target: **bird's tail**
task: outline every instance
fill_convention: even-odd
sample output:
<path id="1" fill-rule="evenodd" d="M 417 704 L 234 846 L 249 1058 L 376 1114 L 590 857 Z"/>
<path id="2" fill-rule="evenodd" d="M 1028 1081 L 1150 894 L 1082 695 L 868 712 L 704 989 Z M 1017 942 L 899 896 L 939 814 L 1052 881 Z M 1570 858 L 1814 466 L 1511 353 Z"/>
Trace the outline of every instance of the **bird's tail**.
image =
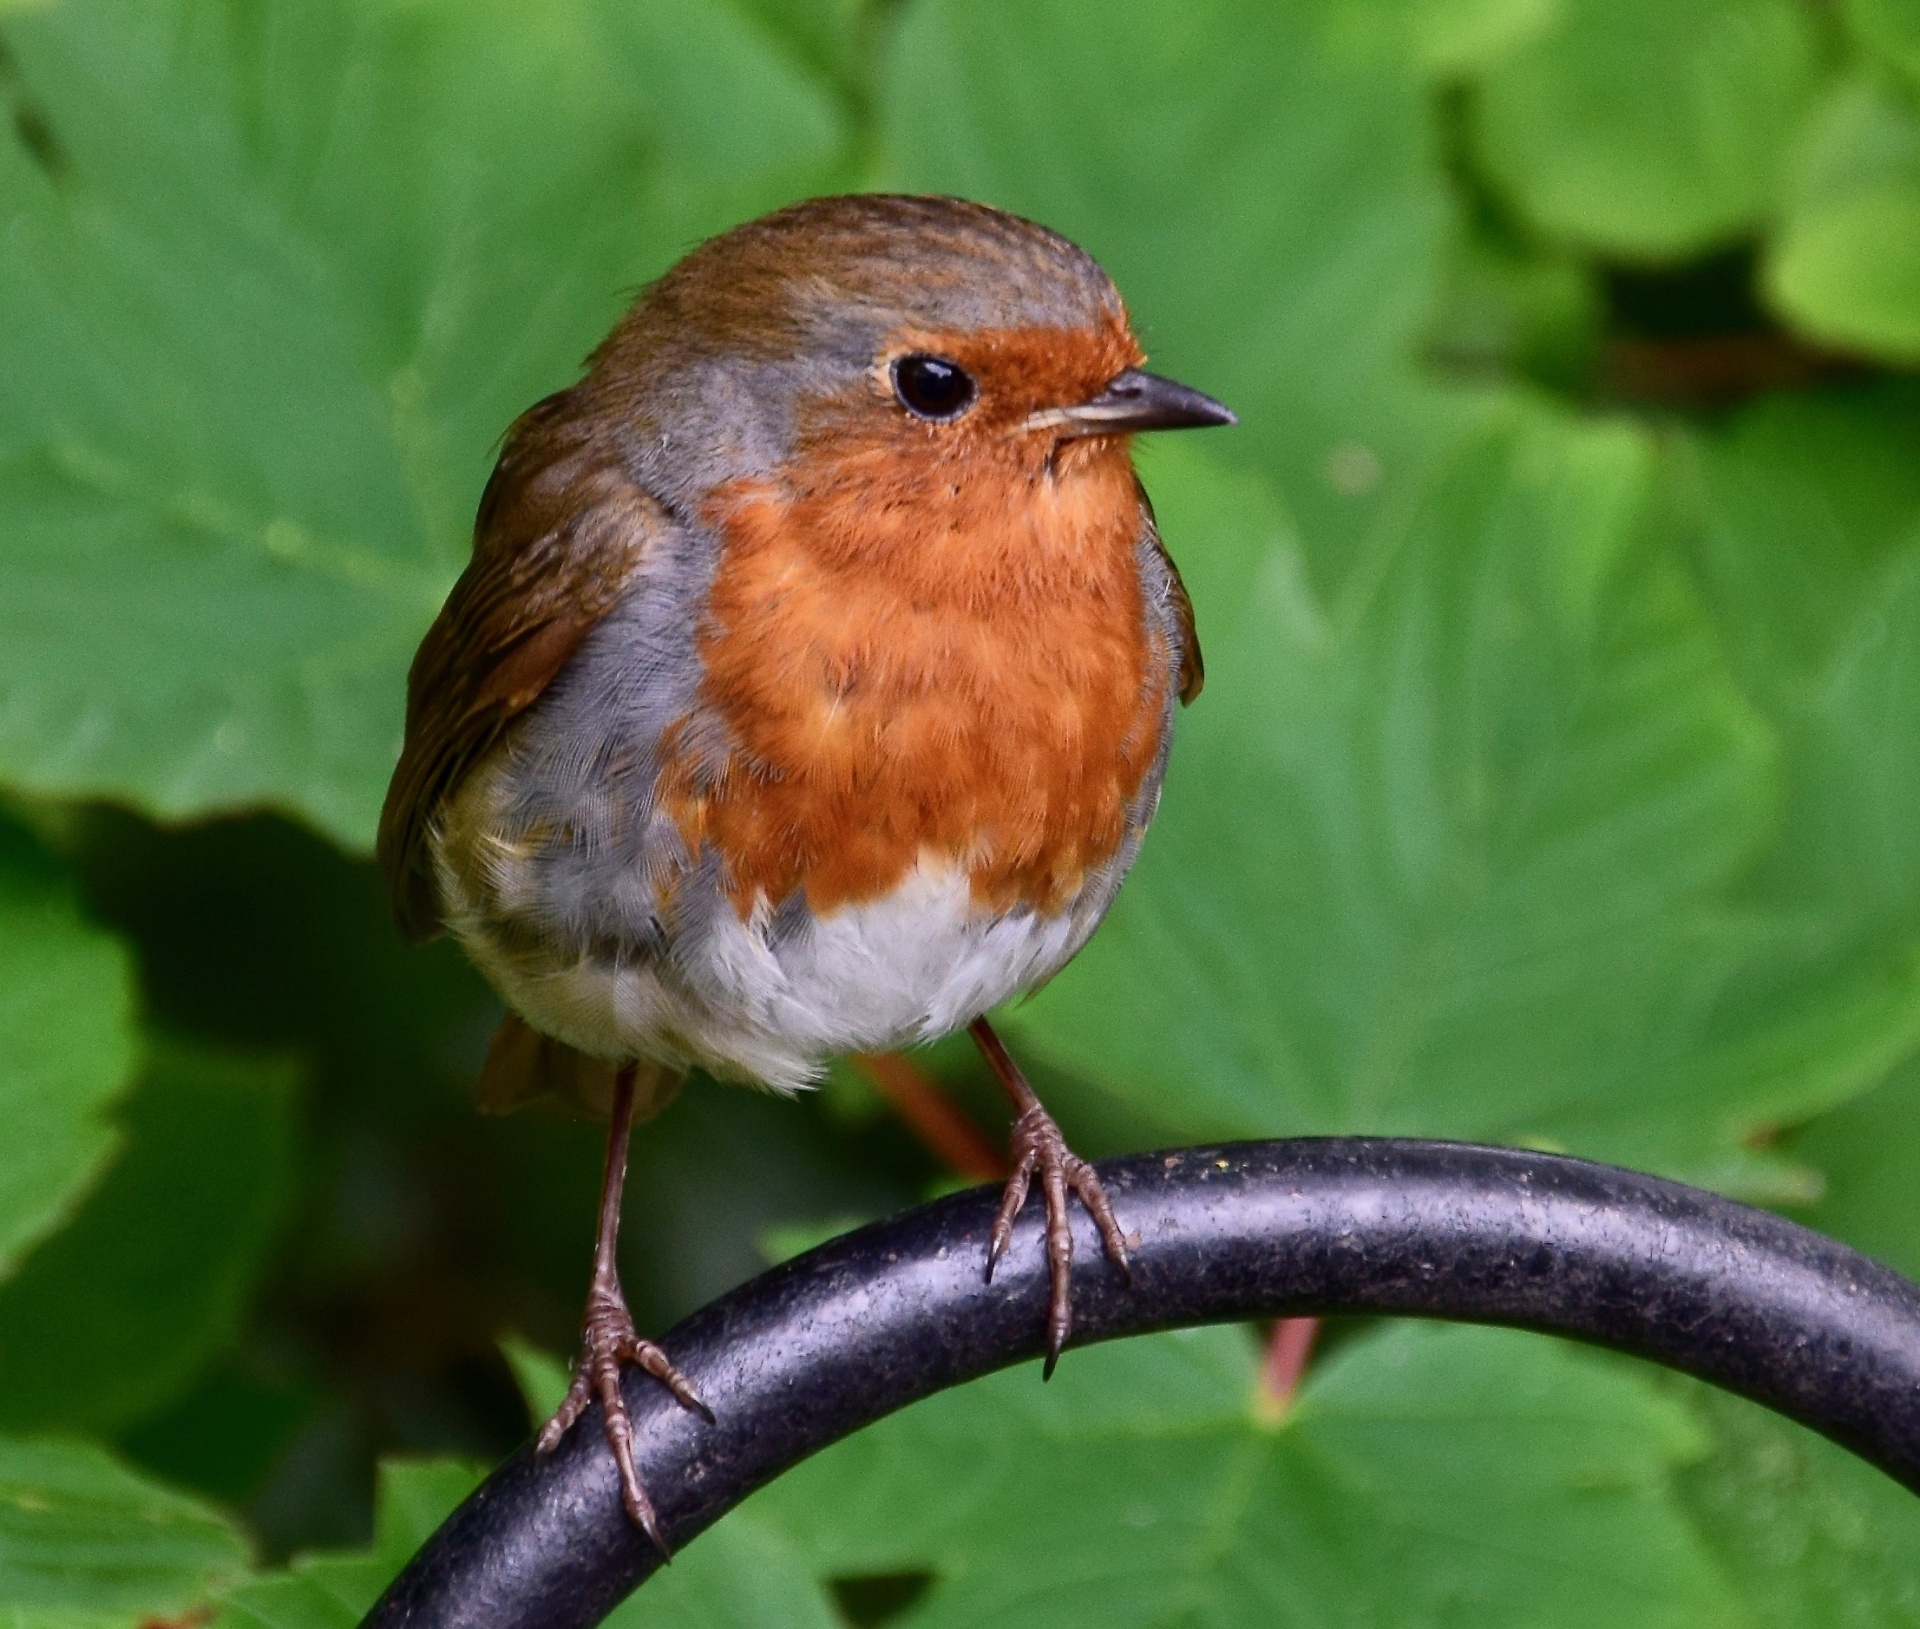
<path id="1" fill-rule="evenodd" d="M 507 1114 L 535 1104 L 550 1104 L 602 1121 L 610 1117 L 614 1083 L 620 1065 L 590 1056 L 532 1028 L 510 1011 L 496 1030 L 476 1086 L 476 1098 L 483 1114 Z M 647 1120 L 667 1107 L 678 1093 L 684 1077 L 682 1071 L 649 1059 L 636 1062 L 635 1122 Z"/>

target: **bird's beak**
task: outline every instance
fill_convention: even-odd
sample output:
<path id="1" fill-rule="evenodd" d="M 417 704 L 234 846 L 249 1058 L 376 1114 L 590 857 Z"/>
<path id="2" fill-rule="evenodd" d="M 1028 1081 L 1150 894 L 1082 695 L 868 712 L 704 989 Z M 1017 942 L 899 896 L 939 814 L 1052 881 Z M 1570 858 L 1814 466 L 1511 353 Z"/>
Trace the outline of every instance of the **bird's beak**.
<path id="1" fill-rule="evenodd" d="M 1050 430 L 1061 437 L 1120 434 L 1142 431 L 1232 425 L 1238 422 L 1235 414 L 1221 402 L 1178 382 L 1138 369 L 1129 369 L 1116 376 L 1098 395 L 1077 405 L 1045 409 L 1030 415 L 1021 427 L 1029 431 Z"/>

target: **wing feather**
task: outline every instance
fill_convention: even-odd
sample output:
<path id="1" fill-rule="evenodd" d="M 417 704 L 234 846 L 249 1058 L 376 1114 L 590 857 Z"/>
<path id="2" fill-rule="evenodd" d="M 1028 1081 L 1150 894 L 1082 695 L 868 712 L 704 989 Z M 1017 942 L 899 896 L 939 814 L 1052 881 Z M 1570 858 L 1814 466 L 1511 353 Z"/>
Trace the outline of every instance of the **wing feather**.
<path id="1" fill-rule="evenodd" d="M 405 740 L 383 809 L 377 847 L 399 928 L 411 940 L 431 939 L 442 927 L 428 838 L 441 806 L 517 716 L 537 701 L 628 586 L 669 524 L 661 505 L 627 476 L 612 451 L 577 422 L 572 392 L 562 392 L 534 406 L 513 425 L 478 509 L 473 556 L 417 652 L 409 677 Z"/>
<path id="2" fill-rule="evenodd" d="M 1145 524 L 1147 541 L 1164 566 L 1167 575 L 1171 606 L 1180 637 L 1177 674 L 1178 696 L 1182 705 L 1191 704 L 1201 693 L 1205 680 L 1204 663 L 1191 599 L 1176 564 L 1166 549 L 1160 535 L 1154 508 L 1143 484 L 1136 475 L 1135 487 Z"/>

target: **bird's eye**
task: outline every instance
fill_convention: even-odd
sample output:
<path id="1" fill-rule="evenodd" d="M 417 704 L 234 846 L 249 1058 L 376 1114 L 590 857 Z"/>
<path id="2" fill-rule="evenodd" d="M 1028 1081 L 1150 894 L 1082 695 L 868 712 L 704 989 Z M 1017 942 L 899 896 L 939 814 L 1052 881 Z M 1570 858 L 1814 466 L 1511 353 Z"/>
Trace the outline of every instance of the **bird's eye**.
<path id="1" fill-rule="evenodd" d="M 946 421 L 957 418 L 971 405 L 976 393 L 974 381 L 968 373 L 952 361 L 928 354 L 913 354 L 899 359 L 892 364 L 892 376 L 895 392 L 902 405 L 915 415 L 925 419 Z"/>

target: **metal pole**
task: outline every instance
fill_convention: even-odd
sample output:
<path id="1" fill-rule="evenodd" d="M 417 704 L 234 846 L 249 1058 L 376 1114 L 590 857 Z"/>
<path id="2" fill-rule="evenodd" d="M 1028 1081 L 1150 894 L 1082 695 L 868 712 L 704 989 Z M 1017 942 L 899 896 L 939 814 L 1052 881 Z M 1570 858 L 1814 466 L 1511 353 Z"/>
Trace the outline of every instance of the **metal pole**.
<path id="1" fill-rule="evenodd" d="M 1103 1162 L 1098 1170 L 1135 1245 L 1131 1289 L 1103 1258 L 1089 1218 L 1075 1213 L 1074 1346 L 1183 1324 L 1360 1311 L 1506 1324 L 1592 1341 L 1682 1370 L 1755 1399 L 1834 1439 L 1920 1492 L 1920 1287 L 1838 1243 L 1771 1214 L 1654 1177 L 1542 1153 L 1398 1139 L 1311 1139 L 1188 1149 Z M 1037 1207 L 1029 1206 L 991 1286 L 983 1275 L 997 1189 L 960 1193 L 831 1242 L 752 1281 L 689 1317 L 662 1342 L 717 1415 L 709 1427 L 641 1374 L 626 1381 L 640 1467 L 671 1545 L 680 1546 L 794 1463 L 905 1404 L 1041 1353 L 1047 1295 Z M 423 1548 L 364 1621 L 380 1629 L 588 1629 L 657 1568 L 660 1556 L 625 1517 L 612 1458 L 591 1420 L 548 1459 L 522 1451 L 494 1474 Z"/>

